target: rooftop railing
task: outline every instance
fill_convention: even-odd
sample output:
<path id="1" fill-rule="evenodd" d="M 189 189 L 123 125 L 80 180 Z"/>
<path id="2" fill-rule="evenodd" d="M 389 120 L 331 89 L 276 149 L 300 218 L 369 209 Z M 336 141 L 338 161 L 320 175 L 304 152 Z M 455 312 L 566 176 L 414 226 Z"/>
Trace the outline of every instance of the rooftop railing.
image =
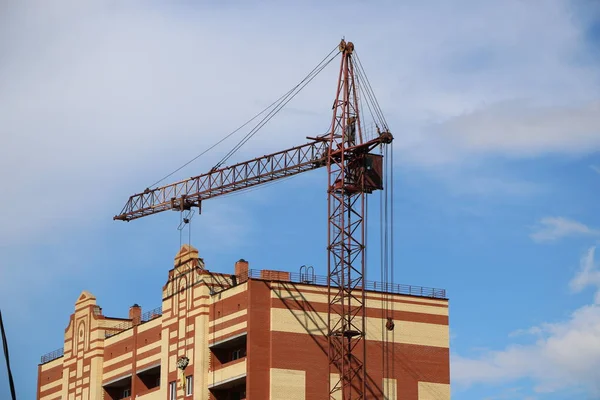
<path id="1" fill-rule="evenodd" d="M 382 292 L 431 298 L 446 299 L 446 290 L 442 289 L 418 286 L 402 284 L 385 283 L 374 281 L 365 281 L 365 290 L 369 291 Z M 288 281 L 294 283 L 300 283 L 327 286 L 328 282 L 327 276 L 311 274 L 312 273 L 299 273 L 259 270 L 249 269 L 248 274 L 248 278 L 282 281 Z"/>
<path id="2" fill-rule="evenodd" d="M 246 282 L 248 278 L 297 283 L 327 286 L 328 282 L 327 276 L 303 272 L 298 273 L 270 270 L 249 269 L 247 274 L 236 275 L 221 273 L 212 273 L 205 271 L 211 276 L 199 275 L 186 286 L 178 288 L 179 291 L 187 289 L 203 281 L 208 283 L 212 283 L 211 294 L 216 294 L 238 284 Z M 365 290 L 369 291 L 390 293 L 431 298 L 446 299 L 446 290 L 444 289 L 402 284 L 396 284 L 373 281 L 365 281 Z M 180 274 L 178 277 L 167 282 L 166 299 L 177 292 L 174 282 L 182 276 Z M 184 275 L 194 272 L 194 269 L 181 274 Z M 311 271 L 310 268 L 304 271 Z"/>
<path id="3" fill-rule="evenodd" d="M 41 364 L 47 363 L 64 356 L 64 348 L 60 348 L 41 356 Z"/>
<path id="4" fill-rule="evenodd" d="M 160 306 L 156 308 L 148 311 L 142 314 L 141 319 L 141 323 L 144 323 L 152 320 L 161 316 L 162 314 L 162 306 Z"/>
<path id="5" fill-rule="evenodd" d="M 105 328 L 105 338 L 108 338 L 120 333 L 133 327 L 134 325 L 132 320 L 126 320 L 121 323 L 113 326 L 109 328 Z M 142 324 L 150 321 L 161 316 L 162 314 L 162 307 L 158 307 L 142 314 L 140 320 L 140 324 Z"/>

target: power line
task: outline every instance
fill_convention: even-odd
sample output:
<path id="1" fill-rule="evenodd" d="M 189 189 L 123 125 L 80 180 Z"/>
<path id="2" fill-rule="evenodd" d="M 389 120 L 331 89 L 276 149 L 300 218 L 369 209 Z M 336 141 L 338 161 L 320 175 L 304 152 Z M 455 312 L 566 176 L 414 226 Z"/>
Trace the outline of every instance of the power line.
<path id="1" fill-rule="evenodd" d="M 8 377 L 11 394 L 12 400 L 16 400 L 16 395 L 13 378 L 11 369 L 10 365 L 9 352 L 8 345 L 2 318 L 2 314 L 0 310 L 0 328 L 3 345 L 3 350 L 6 362 Z"/>

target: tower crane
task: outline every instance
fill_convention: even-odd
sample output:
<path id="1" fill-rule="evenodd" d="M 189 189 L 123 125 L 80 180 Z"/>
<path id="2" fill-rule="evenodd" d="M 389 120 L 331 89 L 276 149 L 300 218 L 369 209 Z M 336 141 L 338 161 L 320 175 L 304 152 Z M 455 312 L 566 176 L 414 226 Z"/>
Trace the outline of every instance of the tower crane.
<path id="1" fill-rule="evenodd" d="M 366 368 L 366 312 L 364 284 L 366 257 L 365 249 L 366 221 L 366 195 L 383 188 L 383 156 L 374 152 L 377 147 L 389 145 L 393 139 L 370 88 L 364 94 L 373 101 L 373 107 L 380 120 L 375 137 L 367 139 L 361 120 L 359 92 L 359 84 L 368 85 L 359 60 L 355 63 L 355 51 L 353 43 L 342 40 L 338 48 L 341 59 L 331 125 L 327 134 L 307 138 L 312 140 L 305 144 L 225 167 L 219 166 L 204 174 L 132 195 L 114 220 L 129 221 L 168 210 L 183 211 L 201 207 L 202 201 L 323 167 L 327 167 L 328 177 L 328 303 L 327 334 L 329 363 L 339 372 L 339 380 L 330 382 L 330 398 L 353 400 L 365 398 Z"/>

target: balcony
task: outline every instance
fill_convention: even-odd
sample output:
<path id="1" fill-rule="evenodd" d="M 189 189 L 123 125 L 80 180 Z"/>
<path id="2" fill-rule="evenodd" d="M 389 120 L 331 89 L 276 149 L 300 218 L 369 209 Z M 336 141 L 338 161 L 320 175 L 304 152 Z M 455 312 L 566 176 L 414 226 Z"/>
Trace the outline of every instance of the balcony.
<path id="1" fill-rule="evenodd" d="M 161 395 L 159 386 L 155 388 L 147 391 L 136 395 L 136 400 L 160 400 L 164 399 L 164 394 L 162 397 Z"/>
<path id="2" fill-rule="evenodd" d="M 136 393 L 137 397 L 147 399 L 153 399 L 156 395 L 150 395 L 158 392 L 160 388 L 161 366 L 157 364 L 156 366 L 144 369 L 143 371 L 138 370 L 136 374 Z"/>
<path id="3" fill-rule="evenodd" d="M 230 389 L 241 385 L 245 386 L 247 368 L 246 357 L 244 357 L 225 364 L 220 368 L 212 371 L 208 374 L 209 389 L 212 391 L 220 391 Z"/>
<path id="4" fill-rule="evenodd" d="M 107 383 L 103 385 L 104 393 L 104 399 L 116 400 L 120 400 L 129 399 L 131 395 L 131 388 L 132 378 L 130 374 L 128 376 L 120 378 L 114 381 Z"/>

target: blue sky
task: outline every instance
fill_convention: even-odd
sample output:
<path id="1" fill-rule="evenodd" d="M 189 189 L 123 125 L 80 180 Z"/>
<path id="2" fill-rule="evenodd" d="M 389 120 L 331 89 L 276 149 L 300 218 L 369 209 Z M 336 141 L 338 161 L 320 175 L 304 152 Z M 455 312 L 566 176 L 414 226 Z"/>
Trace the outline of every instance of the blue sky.
<path id="1" fill-rule="evenodd" d="M 178 214 L 167 213 L 126 224 L 111 221 L 128 197 L 199 153 L 296 84 L 344 36 L 355 44 L 395 137 L 395 282 L 446 288 L 451 300 L 452 391 L 454 399 L 594 399 L 600 397 L 600 267 L 595 248 L 600 242 L 600 217 L 597 200 L 600 189 L 600 8 L 596 1 L 518 1 L 491 2 L 345 2 L 343 16 L 334 2 L 304 2 L 301 7 L 274 3 L 221 2 L 219 6 L 160 2 L 5 2 L 0 17 L 0 175 L 4 191 L 0 202 L 0 301 L 6 325 L 19 398 L 34 398 L 38 356 L 62 346 L 63 332 L 80 290 L 92 291 L 107 315 L 124 317 L 133 302 L 149 309 L 160 305 L 160 291 L 179 245 Z M 258 190 L 205 203 L 203 215 L 193 219 L 192 241 L 211 270 L 230 272 L 236 259 L 246 258 L 254 268 L 297 270 L 301 264 L 312 264 L 322 273 L 326 264 L 325 171 L 316 171 Z M 236 162 L 305 142 L 305 136 L 326 131 L 335 83 L 334 66 L 325 72 L 236 155 Z M 208 170 L 234 144 L 233 140 L 192 164 L 174 178 L 184 178 Z M 9 395 L 3 363 L 0 367 L 0 397 Z M 378 265 L 368 275 L 377 280 Z"/>

